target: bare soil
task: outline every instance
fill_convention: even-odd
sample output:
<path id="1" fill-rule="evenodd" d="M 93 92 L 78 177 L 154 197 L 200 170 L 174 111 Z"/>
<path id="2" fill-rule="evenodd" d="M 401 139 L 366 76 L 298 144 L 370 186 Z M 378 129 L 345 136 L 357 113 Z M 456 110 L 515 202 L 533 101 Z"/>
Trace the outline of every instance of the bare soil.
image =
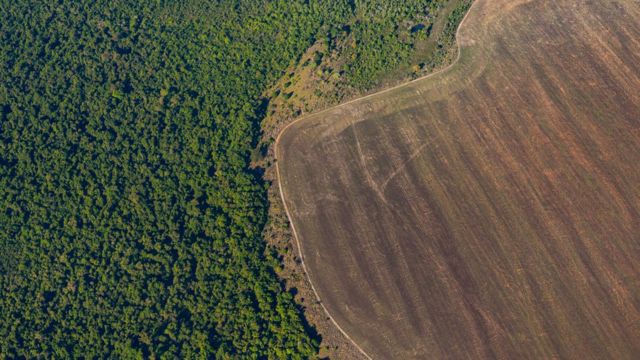
<path id="1" fill-rule="evenodd" d="M 300 119 L 285 129 L 276 143 L 277 167 L 283 196 L 301 251 L 304 266 L 322 306 L 348 337 L 372 359 L 546 358 L 589 359 L 632 359 L 640 357 L 640 3 L 634 0 L 588 1 L 477 0 L 457 35 L 462 55 L 453 67 L 439 74 Z"/>

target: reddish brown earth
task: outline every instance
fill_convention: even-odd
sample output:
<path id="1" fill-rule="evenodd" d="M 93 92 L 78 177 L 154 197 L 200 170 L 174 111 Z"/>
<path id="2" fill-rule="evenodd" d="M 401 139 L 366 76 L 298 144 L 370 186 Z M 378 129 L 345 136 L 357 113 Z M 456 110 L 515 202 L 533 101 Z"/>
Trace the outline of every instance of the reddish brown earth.
<path id="1" fill-rule="evenodd" d="M 370 357 L 378 359 L 444 358 L 497 358 L 640 359 L 640 2 L 635 0 L 589 1 L 477 0 L 457 35 L 463 55 L 449 70 L 395 89 L 361 99 L 296 121 L 282 133 L 276 146 L 280 184 L 288 213 L 296 232 L 310 280 L 327 311 L 343 331 Z"/>

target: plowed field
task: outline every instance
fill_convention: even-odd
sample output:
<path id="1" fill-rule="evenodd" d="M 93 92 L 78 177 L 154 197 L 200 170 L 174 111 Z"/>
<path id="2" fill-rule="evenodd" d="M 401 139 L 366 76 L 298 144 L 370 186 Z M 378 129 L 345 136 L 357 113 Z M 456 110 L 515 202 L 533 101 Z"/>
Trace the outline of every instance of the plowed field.
<path id="1" fill-rule="evenodd" d="M 311 282 L 331 317 L 351 339 L 373 359 L 492 358 L 523 359 L 640 359 L 640 2 L 635 0 L 563 0 L 559 1 L 477 0 L 457 33 L 462 56 L 451 68 L 429 77 L 300 119 L 283 131 L 276 145 L 280 185 Z"/>

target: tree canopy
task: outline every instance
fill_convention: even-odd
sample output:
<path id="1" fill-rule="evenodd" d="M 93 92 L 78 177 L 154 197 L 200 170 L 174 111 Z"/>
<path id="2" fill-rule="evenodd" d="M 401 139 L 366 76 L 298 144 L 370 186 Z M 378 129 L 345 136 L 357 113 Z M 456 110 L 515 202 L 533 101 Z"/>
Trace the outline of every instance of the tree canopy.
<path id="1" fill-rule="evenodd" d="M 108 353 L 120 357 L 198 357 L 309 358 L 318 346 L 305 329 L 299 310 L 278 282 L 260 234 L 266 215 L 265 187 L 248 166 L 248 157 L 256 137 L 262 89 L 303 52 L 332 11 L 316 1 L 237 1 L 183 2 L 153 1 L 131 2 L 60 1 L 53 2 L 1 1 L 0 20 L 0 249 L 0 353 L 10 356 L 101 357 Z"/>

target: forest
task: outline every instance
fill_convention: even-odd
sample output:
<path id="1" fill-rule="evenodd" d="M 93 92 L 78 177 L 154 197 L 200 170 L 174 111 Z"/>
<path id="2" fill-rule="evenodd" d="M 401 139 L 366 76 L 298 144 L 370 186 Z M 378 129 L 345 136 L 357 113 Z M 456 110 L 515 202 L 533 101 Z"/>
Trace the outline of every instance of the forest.
<path id="1" fill-rule="evenodd" d="M 356 87 L 369 87 L 373 79 L 396 65 L 411 52 L 410 27 L 399 20 L 426 14 L 445 0 L 339 0 L 241 0 L 113 2 L 0 0 L 0 255 L 0 358 L 205 358 L 302 359 L 317 356 L 319 337 L 274 272 L 278 262 L 260 234 L 267 220 L 267 185 L 248 163 L 260 135 L 259 125 L 269 99 L 262 95 L 313 42 L 349 28 L 355 34 L 352 61 L 346 68 L 348 78 Z"/>

